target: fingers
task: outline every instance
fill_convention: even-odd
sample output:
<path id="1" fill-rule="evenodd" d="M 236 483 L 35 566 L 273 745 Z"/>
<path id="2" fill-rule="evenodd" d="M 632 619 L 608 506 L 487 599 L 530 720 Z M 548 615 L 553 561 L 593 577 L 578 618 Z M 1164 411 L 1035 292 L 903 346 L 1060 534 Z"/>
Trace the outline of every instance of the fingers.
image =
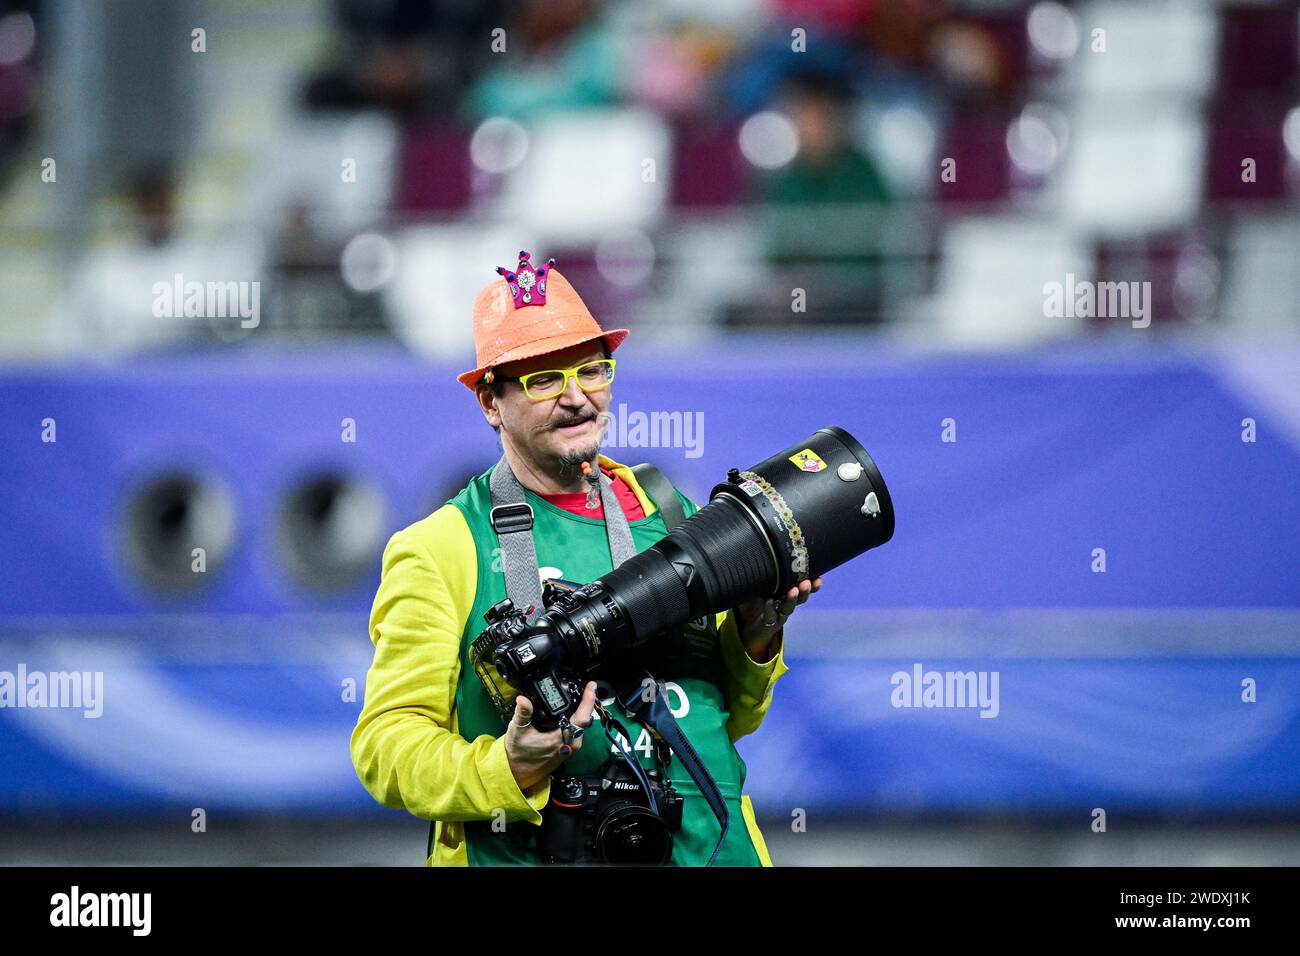
<path id="1" fill-rule="evenodd" d="M 596 685 L 595 681 L 589 681 L 585 687 L 583 696 L 578 707 L 570 719 L 572 723 L 579 727 L 585 728 L 590 726 L 592 722 L 592 715 L 596 700 Z"/>
<path id="2" fill-rule="evenodd" d="M 796 587 L 792 587 L 786 595 L 782 607 L 782 613 L 791 613 L 796 606 L 806 603 L 810 595 L 821 589 L 823 579 L 819 577 L 810 581 L 806 579 L 800 582 Z"/>
<path id="3" fill-rule="evenodd" d="M 531 703 L 527 697 L 520 695 L 516 697 L 515 711 L 512 717 L 511 724 L 518 729 L 522 729 L 530 725 L 532 720 L 532 708 Z"/>
<path id="4" fill-rule="evenodd" d="M 596 700 L 596 682 L 590 680 L 585 686 L 583 696 L 578 707 L 569 718 L 571 725 L 584 731 L 593 724 L 593 712 Z M 561 740 L 557 749 L 556 756 L 561 761 L 565 760 L 582 747 L 582 740 L 581 736 L 573 737 L 569 731 L 555 731 L 561 734 Z"/>

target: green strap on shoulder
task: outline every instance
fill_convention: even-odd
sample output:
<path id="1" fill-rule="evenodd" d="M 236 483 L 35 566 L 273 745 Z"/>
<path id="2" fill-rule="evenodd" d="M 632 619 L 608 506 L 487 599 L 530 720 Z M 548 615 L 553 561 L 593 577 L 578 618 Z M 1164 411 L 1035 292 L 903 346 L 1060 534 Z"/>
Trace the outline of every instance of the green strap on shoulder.
<path id="1" fill-rule="evenodd" d="M 648 463 L 641 463 L 631 469 L 638 482 L 662 513 L 666 527 L 670 532 L 674 526 L 685 520 L 684 509 L 672 485 L 659 469 Z"/>

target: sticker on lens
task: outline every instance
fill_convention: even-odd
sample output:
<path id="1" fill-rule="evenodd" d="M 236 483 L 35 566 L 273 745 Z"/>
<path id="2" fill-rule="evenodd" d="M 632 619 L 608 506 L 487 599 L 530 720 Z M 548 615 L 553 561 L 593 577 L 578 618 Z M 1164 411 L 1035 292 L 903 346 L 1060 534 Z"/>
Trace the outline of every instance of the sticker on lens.
<path id="1" fill-rule="evenodd" d="M 823 471 L 827 466 L 824 460 L 812 449 L 806 448 L 789 457 L 792 463 L 799 467 L 801 471 L 814 473 Z"/>

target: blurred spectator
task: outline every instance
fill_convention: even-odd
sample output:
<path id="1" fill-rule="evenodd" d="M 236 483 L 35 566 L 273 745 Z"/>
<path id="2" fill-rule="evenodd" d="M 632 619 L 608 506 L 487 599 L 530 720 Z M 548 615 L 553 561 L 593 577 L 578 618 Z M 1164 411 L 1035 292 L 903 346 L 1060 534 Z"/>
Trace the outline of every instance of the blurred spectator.
<path id="1" fill-rule="evenodd" d="M 1027 61 L 1027 45 L 1023 15 L 1017 12 L 1000 17 L 988 16 L 982 19 L 951 17 L 935 23 L 928 36 L 928 54 L 933 72 L 949 89 L 951 95 L 958 99 L 988 96 L 1004 96 L 1014 92 L 1016 83 L 1022 79 Z"/>
<path id="2" fill-rule="evenodd" d="M 376 292 L 361 292 L 348 285 L 340 274 L 341 247 L 322 236 L 312 225 L 309 202 L 301 200 L 290 206 L 282 228 L 273 241 L 269 269 L 271 280 L 266 305 L 266 332 L 295 334 L 328 333 L 371 333 L 388 331 L 389 325 L 381 296 Z"/>
<path id="3" fill-rule="evenodd" d="M 507 29 L 507 52 L 497 56 L 467 94 L 464 111 L 475 119 L 504 115 L 518 120 L 534 120 L 547 113 L 612 103 L 618 99 L 634 38 L 624 36 L 615 18 L 605 16 L 601 0 L 524 0 L 510 19 Z"/>
<path id="4" fill-rule="evenodd" d="M 174 173 L 167 164 L 160 164 L 142 168 L 133 178 L 129 188 L 129 197 L 133 204 L 141 239 L 148 246 L 157 248 L 166 246 L 174 235 L 176 223 L 176 206 Z"/>
<path id="5" fill-rule="evenodd" d="M 37 41 L 37 16 L 39 9 L 36 0 L 0 0 L 0 178 L 4 174 L 14 156 L 26 140 L 33 127 L 33 108 L 36 89 Z"/>
<path id="6" fill-rule="evenodd" d="M 494 27 L 509 26 L 512 18 L 504 0 L 334 0 L 337 35 L 330 66 L 313 76 L 304 87 L 303 100 L 310 109 L 384 109 L 406 119 L 444 114 L 454 111 L 471 79 L 481 72 L 491 54 L 491 32 Z"/>
<path id="7" fill-rule="evenodd" d="M 146 164 L 131 175 L 125 191 L 129 204 L 129 228 L 120 240 L 90 249 L 73 281 L 68 305 L 59 311 L 65 322 L 63 330 L 84 353 L 101 355 L 153 347 L 240 337 L 249 333 L 252 327 L 243 327 L 232 300 L 227 303 L 228 315 L 185 315 L 173 291 L 190 283 L 241 283 L 251 303 L 251 290 L 256 287 L 256 252 L 235 236 L 223 235 L 213 240 L 179 235 L 175 175 L 169 164 Z"/>
<path id="8" fill-rule="evenodd" d="M 883 179 L 872 160 L 850 141 L 854 96 L 846 84 L 836 76 L 813 71 L 794 73 L 787 82 L 786 100 L 782 109 L 793 125 L 798 140 L 798 152 L 792 161 L 761 183 L 759 199 L 764 203 L 790 205 L 817 203 L 887 202 L 890 198 Z"/>
<path id="9" fill-rule="evenodd" d="M 807 313 L 794 313 L 795 321 L 838 323 L 876 320 L 879 307 L 882 261 L 879 250 L 882 214 L 893 199 L 877 164 L 853 142 L 851 135 L 856 97 L 843 75 L 834 70 L 803 68 L 789 74 L 778 107 L 792 125 L 798 148 L 793 160 L 753 184 L 749 200 L 761 204 L 767 260 L 783 277 L 764 286 L 772 290 L 770 301 L 758 303 L 757 311 L 732 311 L 731 322 L 791 322 L 789 289 L 802 288 L 807 292 Z"/>

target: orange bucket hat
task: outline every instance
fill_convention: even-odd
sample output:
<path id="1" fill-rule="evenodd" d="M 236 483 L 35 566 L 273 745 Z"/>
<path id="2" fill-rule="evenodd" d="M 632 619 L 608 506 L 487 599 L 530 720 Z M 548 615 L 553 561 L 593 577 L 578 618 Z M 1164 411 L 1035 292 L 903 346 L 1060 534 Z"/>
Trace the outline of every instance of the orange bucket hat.
<path id="1" fill-rule="evenodd" d="M 602 330 L 571 284 L 554 267 L 554 258 L 534 269 L 528 252 L 521 250 L 515 271 L 498 266 L 497 271 L 503 278 L 486 286 L 476 298 L 473 313 L 477 368 L 457 376 L 457 380 L 473 391 L 490 367 L 533 357 L 603 338 L 611 354 L 629 333 L 627 329 Z"/>

